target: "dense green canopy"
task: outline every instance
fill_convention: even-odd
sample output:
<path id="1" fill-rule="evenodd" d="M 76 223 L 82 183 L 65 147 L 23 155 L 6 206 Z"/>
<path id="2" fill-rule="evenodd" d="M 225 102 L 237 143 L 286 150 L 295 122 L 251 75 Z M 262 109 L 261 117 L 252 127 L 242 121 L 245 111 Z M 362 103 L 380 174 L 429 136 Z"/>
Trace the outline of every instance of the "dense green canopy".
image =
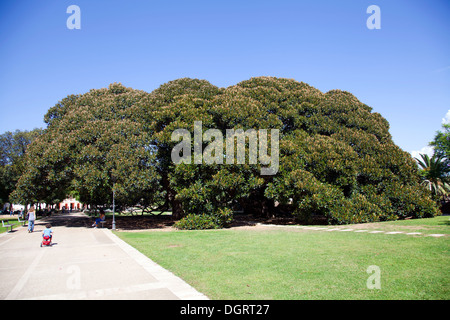
<path id="1" fill-rule="evenodd" d="M 14 189 L 17 182 L 20 177 L 24 172 L 26 168 L 26 164 L 24 160 L 27 146 L 38 136 L 42 133 L 42 129 L 36 129 L 29 131 L 23 131 L 17 130 L 14 132 L 6 132 L 0 136 L 0 205 L 10 201 L 9 196 Z"/>
<path id="2" fill-rule="evenodd" d="M 148 94 L 144 92 L 126 88 L 119 84 L 111 84 L 108 89 L 92 90 L 85 94 L 68 96 L 47 112 L 45 119 L 48 126 L 44 133 L 28 147 L 28 171 L 20 178 L 15 194 L 16 198 L 22 202 L 30 202 L 34 200 L 43 200 L 50 204 L 65 198 L 68 191 L 75 191 L 83 202 L 96 205 L 111 204 L 112 188 L 116 191 L 118 206 L 137 203 L 145 197 L 144 203 L 156 201 L 159 194 L 157 173 L 152 165 L 153 157 L 151 152 L 149 135 L 142 120 L 142 113 L 145 112 L 141 105 Z"/>
<path id="3" fill-rule="evenodd" d="M 438 211 L 427 190 L 420 185 L 417 165 L 410 155 L 394 144 L 390 135 L 388 122 L 348 92 L 335 90 L 324 93 L 302 82 L 268 77 L 257 77 L 223 89 L 219 88 L 206 81 L 186 78 L 172 81 L 149 93 L 113 84 L 107 89 L 92 90 L 86 94 L 69 96 L 48 111 L 45 117 L 48 127 L 43 134 L 30 145 L 28 152 L 28 169 L 18 183 L 15 196 L 21 200 L 58 198 L 58 193 L 74 190 L 79 193 L 82 201 L 93 204 L 109 204 L 113 186 L 121 206 L 140 205 L 146 207 L 168 206 L 178 215 L 197 214 L 211 215 L 224 208 L 243 208 L 245 212 L 262 215 L 293 214 L 300 219 L 309 220 L 315 215 L 323 216 L 331 223 L 353 223 L 412 217 L 427 217 L 436 215 Z M 250 164 L 248 150 L 245 164 L 189 163 L 174 164 L 171 157 L 172 150 L 180 142 L 172 140 L 173 131 L 184 128 L 194 137 L 194 121 L 201 121 L 203 133 L 210 129 L 217 129 L 225 138 L 227 129 L 266 129 L 270 136 L 274 129 L 279 129 L 279 166 L 275 175 L 261 175 L 262 163 Z M 203 137 L 201 151 L 212 143 Z"/>

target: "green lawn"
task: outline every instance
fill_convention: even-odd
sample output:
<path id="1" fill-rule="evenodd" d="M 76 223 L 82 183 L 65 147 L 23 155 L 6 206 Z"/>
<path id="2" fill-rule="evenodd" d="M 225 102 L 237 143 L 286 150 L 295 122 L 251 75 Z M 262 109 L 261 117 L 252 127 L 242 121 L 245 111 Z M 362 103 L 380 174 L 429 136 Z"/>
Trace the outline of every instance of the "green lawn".
<path id="1" fill-rule="evenodd" d="M 18 227 L 22 225 L 22 223 L 19 223 L 17 217 L 17 216 L 9 218 L 3 219 L 2 219 L 5 223 L 6 224 L 14 224 L 13 229 Z M 12 229 L 9 227 L 7 228 L 2 226 L 1 222 L 0 224 L 0 233 L 3 233 L 8 231 Z"/>
<path id="2" fill-rule="evenodd" d="M 449 237 L 410 236 L 403 234 L 390 235 L 333 231 L 329 232 L 289 228 L 183 231 L 117 232 L 117 235 L 161 265 L 182 278 L 198 290 L 213 299 L 421 299 L 450 299 L 449 285 L 450 275 L 448 270 L 449 258 Z M 363 227 L 390 231 L 395 229 L 410 230 L 426 233 L 450 233 L 449 216 L 427 219 L 367 224 Z M 370 275 L 366 270 L 373 265 L 380 267 L 381 289 L 368 289 L 366 283 Z"/>

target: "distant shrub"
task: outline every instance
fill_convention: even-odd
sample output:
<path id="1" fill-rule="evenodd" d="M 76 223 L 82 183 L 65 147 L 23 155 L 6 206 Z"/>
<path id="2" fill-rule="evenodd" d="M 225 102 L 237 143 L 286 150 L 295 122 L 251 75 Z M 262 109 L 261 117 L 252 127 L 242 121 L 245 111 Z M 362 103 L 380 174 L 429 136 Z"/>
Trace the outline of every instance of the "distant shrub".
<path id="1" fill-rule="evenodd" d="M 174 226 L 178 229 L 183 230 L 194 230 L 211 229 L 215 229 L 219 228 L 217 224 L 212 219 L 211 215 L 203 214 L 189 214 L 177 222 L 176 222 Z"/>
<path id="2" fill-rule="evenodd" d="M 219 208 L 212 216 L 216 224 L 220 226 L 221 227 L 228 227 L 231 223 L 233 219 L 233 212 L 231 209 L 227 208 Z"/>
<path id="3" fill-rule="evenodd" d="M 188 214 L 187 216 L 176 222 L 174 226 L 178 229 L 183 230 L 192 230 L 215 229 L 219 229 L 228 226 L 231 222 L 233 218 L 233 214 L 232 210 L 228 208 L 218 209 L 215 213 L 211 214 Z"/>

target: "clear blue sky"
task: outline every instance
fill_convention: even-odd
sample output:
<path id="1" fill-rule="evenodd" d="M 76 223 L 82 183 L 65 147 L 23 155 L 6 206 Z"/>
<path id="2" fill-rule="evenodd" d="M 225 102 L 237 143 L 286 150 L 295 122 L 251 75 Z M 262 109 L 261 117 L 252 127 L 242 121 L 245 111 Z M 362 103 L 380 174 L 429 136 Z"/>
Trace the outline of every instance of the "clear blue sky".
<path id="1" fill-rule="evenodd" d="M 308 83 L 324 92 L 333 89 L 347 90 L 389 120 L 394 141 L 404 150 L 410 152 L 419 150 L 427 145 L 441 127 L 442 119 L 450 108 L 450 1 L 379 0 L 241 1 L 213 1 L 91 0 L 36 0 L 4 1 L 0 3 L 0 133 L 17 129 L 26 130 L 44 126 L 43 117 L 47 110 L 69 94 L 84 93 L 93 88 L 102 88 L 113 82 L 120 82 L 126 86 L 151 92 L 165 82 L 183 77 L 206 79 L 218 87 L 226 87 L 255 76 L 271 76 L 291 78 Z M 81 8 L 81 30 L 70 30 L 66 27 L 67 7 L 74 4 Z M 381 8 L 381 30 L 370 30 L 366 27 L 367 7 L 374 4 Z"/>

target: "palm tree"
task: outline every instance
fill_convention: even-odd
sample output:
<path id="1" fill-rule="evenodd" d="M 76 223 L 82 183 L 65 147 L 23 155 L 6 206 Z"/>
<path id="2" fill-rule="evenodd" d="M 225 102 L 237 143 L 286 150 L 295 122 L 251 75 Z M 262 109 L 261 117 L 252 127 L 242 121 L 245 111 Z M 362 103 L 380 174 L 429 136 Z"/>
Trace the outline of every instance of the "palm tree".
<path id="1" fill-rule="evenodd" d="M 437 200 L 450 194 L 450 164 L 448 160 L 443 155 L 439 155 L 435 153 L 431 158 L 426 154 L 420 154 L 422 160 L 415 158 L 417 160 L 420 167 L 420 173 L 423 179 L 422 184 L 426 186 L 431 192 L 434 198 Z"/>

